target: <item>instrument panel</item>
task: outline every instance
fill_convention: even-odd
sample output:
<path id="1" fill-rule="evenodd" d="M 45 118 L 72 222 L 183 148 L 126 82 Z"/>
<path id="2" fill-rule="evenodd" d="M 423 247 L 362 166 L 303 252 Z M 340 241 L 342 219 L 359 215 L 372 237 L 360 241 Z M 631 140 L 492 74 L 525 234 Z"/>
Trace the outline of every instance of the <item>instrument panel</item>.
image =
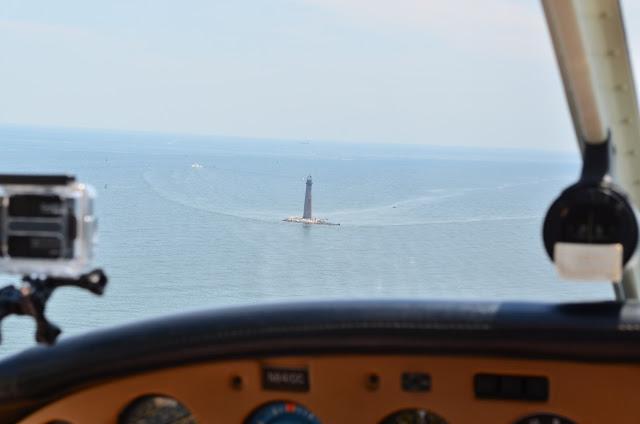
<path id="1" fill-rule="evenodd" d="M 636 383 L 640 375 L 640 367 L 636 365 L 490 358 L 394 355 L 325 355 L 220 361 L 187 365 L 113 379 L 71 394 L 44 407 L 23 420 L 22 424 L 45 424 L 51 422 L 121 424 L 159 423 L 290 424 L 459 424 L 470 423 L 541 424 L 638 423 L 638 415 L 630 407 L 637 398 Z"/>

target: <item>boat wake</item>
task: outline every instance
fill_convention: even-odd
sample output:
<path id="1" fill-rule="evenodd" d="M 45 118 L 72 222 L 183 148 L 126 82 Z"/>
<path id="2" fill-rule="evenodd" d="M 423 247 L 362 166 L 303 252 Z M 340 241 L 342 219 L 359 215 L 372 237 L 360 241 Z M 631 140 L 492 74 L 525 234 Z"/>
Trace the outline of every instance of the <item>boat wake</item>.
<path id="1" fill-rule="evenodd" d="M 282 217 L 301 207 L 300 190 L 278 190 L 261 175 L 240 176 L 236 173 L 228 177 L 213 167 L 190 168 L 187 163 L 186 169 L 176 170 L 148 171 L 143 173 L 144 180 L 151 190 L 165 199 L 183 206 L 226 217 L 273 224 L 288 222 L 307 224 L 331 224 L 322 218 L 308 223 L 301 217 L 291 216 L 283 221 Z M 508 189 L 515 189 L 519 186 L 532 183 L 524 183 L 487 187 L 459 188 L 455 189 L 435 188 L 425 190 L 423 195 L 398 200 L 394 202 L 358 208 L 324 208 L 315 213 L 319 216 L 331 217 L 332 221 L 350 227 L 420 226 L 509 221 L 528 221 L 542 219 L 542 213 L 494 213 L 502 208 L 476 210 L 467 206 L 474 203 L 476 196 L 504 196 L 499 192 Z M 284 192 L 295 194 L 295 198 L 283 195 Z M 277 209 L 273 205 L 284 205 Z M 300 183 L 293 181 L 296 188 Z"/>

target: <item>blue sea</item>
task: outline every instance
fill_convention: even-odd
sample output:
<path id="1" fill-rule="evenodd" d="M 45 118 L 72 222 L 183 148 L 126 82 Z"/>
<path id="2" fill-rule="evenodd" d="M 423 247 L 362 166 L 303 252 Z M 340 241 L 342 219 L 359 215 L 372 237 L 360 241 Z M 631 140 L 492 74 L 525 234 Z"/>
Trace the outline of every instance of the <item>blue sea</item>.
<path id="1" fill-rule="evenodd" d="M 580 170 L 577 154 L 535 151 L 273 140 L 3 126 L 0 130 L 0 172 L 71 173 L 96 188 L 99 235 L 95 264 L 106 269 L 111 281 L 105 296 L 99 298 L 74 288 L 59 289 L 48 306 L 48 316 L 64 329 L 63 337 L 146 318 L 205 308 L 307 299 L 404 298 L 563 301 L 613 298 L 613 292 L 609 284 L 560 282 L 541 245 L 541 223 L 547 207 L 561 189 L 575 180 Z M 33 324 L 29 319 L 12 317 L 3 321 L 1 356 L 33 345 Z M 310 226 L 281 222 L 288 216 L 302 214 L 306 175 L 313 175 L 314 215 L 342 224 L 338 226 Z M 2 284 L 18 283 L 18 276 L 2 276 Z"/>

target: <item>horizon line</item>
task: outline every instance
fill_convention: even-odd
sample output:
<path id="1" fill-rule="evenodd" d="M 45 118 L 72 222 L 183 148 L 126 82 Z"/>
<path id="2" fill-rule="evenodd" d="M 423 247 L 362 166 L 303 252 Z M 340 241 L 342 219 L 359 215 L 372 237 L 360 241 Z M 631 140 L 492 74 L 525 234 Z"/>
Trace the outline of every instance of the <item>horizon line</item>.
<path id="1" fill-rule="evenodd" d="M 195 132 L 167 131 L 147 129 L 128 129 L 73 126 L 59 125 L 15 123 L 0 122 L 0 128 L 32 129 L 44 131 L 48 130 L 57 131 L 112 133 L 148 135 L 175 136 L 181 136 L 197 138 L 220 138 L 243 141 L 287 142 L 296 143 L 341 144 L 354 145 L 365 145 L 411 147 L 458 148 L 481 150 L 491 150 L 532 151 L 567 154 L 575 153 L 578 149 L 577 142 L 574 148 L 526 147 L 518 146 L 492 145 L 485 146 L 458 144 L 433 144 L 396 141 L 379 141 L 369 140 L 365 141 L 305 138 L 295 138 L 287 137 L 281 138 L 247 135 L 235 135 Z"/>

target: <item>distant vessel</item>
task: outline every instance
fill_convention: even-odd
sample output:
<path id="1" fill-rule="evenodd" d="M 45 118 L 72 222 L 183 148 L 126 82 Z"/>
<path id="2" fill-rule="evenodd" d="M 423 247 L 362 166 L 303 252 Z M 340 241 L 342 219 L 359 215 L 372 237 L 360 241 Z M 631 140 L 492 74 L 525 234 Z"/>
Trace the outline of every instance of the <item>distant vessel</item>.
<path id="1" fill-rule="evenodd" d="M 203 165 L 202 165 L 198 163 L 193 163 L 191 166 L 191 168 L 195 169 L 199 169 L 203 168 Z"/>
<path id="2" fill-rule="evenodd" d="M 338 223 L 331 223 L 325 219 L 319 218 L 313 218 L 312 213 L 312 178 L 310 175 L 307 177 L 306 184 L 305 199 L 304 203 L 303 216 L 301 217 L 288 217 L 282 221 L 306 224 L 333 225 L 341 225 Z"/>

